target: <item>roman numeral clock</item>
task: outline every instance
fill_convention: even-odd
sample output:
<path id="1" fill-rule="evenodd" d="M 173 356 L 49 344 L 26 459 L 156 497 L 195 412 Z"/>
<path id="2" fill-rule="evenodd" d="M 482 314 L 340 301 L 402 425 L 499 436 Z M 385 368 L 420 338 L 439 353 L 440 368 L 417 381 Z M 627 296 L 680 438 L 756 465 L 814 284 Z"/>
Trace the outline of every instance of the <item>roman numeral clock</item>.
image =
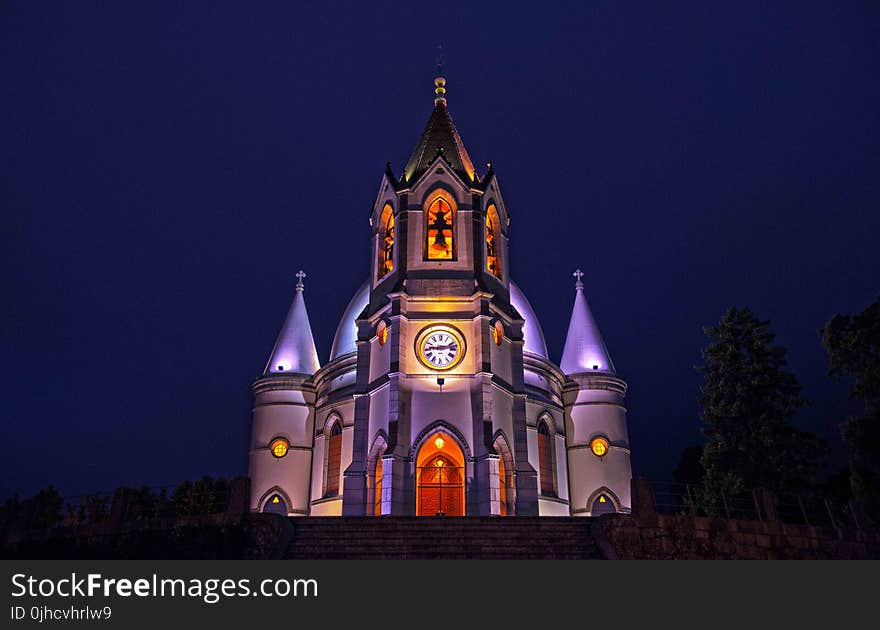
<path id="1" fill-rule="evenodd" d="M 465 343 L 462 334 L 451 326 L 443 325 L 438 325 L 425 328 L 418 335 L 415 348 L 417 356 L 424 365 L 430 369 L 446 371 L 453 368 L 461 361 L 465 352 Z"/>

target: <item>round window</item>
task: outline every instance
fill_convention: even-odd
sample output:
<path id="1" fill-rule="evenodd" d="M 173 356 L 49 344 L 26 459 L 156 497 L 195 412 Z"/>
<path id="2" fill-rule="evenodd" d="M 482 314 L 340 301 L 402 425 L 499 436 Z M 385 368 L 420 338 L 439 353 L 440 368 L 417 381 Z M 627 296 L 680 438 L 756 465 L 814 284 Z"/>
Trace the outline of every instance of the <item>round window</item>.
<path id="1" fill-rule="evenodd" d="M 598 457 L 602 457 L 606 455 L 608 451 L 609 447 L 609 442 L 604 438 L 598 437 L 593 439 L 590 445 L 590 448 L 594 455 Z"/>
<path id="2" fill-rule="evenodd" d="M 277 458 L 282 458 L 288 453 L 289 449 L 289 445 L 288 441 L 282 438 L 276 438 L 270 445 L 270 449 L 273 456 Z"/>

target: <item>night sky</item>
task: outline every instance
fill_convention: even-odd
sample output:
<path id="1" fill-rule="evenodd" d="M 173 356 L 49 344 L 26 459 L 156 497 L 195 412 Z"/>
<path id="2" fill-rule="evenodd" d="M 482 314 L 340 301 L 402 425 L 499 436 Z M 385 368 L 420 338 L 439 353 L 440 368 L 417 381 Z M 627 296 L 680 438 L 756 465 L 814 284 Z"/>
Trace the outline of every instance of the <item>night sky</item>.
<path id="1" fill-rule="evenodd" d="M 326 362 L 338 319 L 369 267 L 368 216 L 387 160 L 400 173 L 430 113 L 437 44 L 446 50 L 449 108 L 475 165 L 493 161 L 511 215 L 511 273 L 537 310 L 553 360 L 559 360 L 574 296 L 572 270 L 581 266 L 589 300 L 618 370 L 630 383 L 628 403 L 633 472 L 668 480 L 682 448 L 699 440 L 698 396 L 703 326 L 715 323 L 729 305 L 747 306 L 770 321 L 812 406 L 799 414 L 798 425 L 829 437 L 835 462 L 843 456 L 836 425 L 849 410 L 845 383 L 830 382 L 817 331 L 833 313 L 861 311 L 880 291 L 879 133 L 880 127 L 880 16 L 874 2 L 692 2 L 465 3 L 236 3 L 3 3 L 0 7 L 0 196 L 2 439 L 0 450 L 0 498 L 53 483 L 67 494 L 106 490 L 125 484 L 169 484 L 202 476 L 247 474 L 252 382 L 263 367 L 294 292 L 298 268 L 308 272 L 305 294 L 321 359 Z"/>

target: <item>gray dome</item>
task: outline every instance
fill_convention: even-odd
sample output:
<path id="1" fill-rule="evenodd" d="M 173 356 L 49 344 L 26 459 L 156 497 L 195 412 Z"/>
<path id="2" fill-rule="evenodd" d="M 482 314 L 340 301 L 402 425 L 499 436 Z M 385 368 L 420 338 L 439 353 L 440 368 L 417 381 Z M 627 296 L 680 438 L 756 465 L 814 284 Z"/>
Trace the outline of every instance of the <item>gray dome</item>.
<path id="1" fill-rule="evenodd" d="M 338 326 L 333 343 L 330 357 L 331 361 L 341 356 L 356 352 L 357 329 L 355 323 L 357 317 L 367 305 L 369 300 L 369 281 L 365 281 L 357 290 L 346 309 Z M 525 296 L 516 284 L 511 281 L 510 286 L 511 303 L 524 319 L 524 351 L 533 354 L 549 359 L 544 336 L 536 314 Z"/>
<path id="2" fill-rule="evenodd" d="M 510 281 L 510 296 L 512 304 L 524 319 L 524 328 L 523 332 L 524 340 L 524 352 L 526 352 L 537 355 L 549 360 L 549 358 L 544 336 L 537 317 L 528 300 L 516 284 Z"/>
<path id="3" fill-rule="evenodd" d="M 338 325 L 332 346 L 330 357 L 331 361 L 343 355 L 356 352 L 356 344 L 357 336 L 356 319 L 367 305 L 369 300 L 369 280 L 367 280 L 357 290 L 348 305 Z"/>

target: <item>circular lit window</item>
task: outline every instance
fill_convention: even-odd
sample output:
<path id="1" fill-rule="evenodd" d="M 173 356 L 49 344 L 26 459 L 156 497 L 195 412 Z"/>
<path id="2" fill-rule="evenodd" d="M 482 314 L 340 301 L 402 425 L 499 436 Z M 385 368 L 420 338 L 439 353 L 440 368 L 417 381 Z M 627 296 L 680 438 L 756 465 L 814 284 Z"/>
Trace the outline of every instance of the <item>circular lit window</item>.
<path id="1" fill-rule="evenodd" d="M 609 447 L 609 442 L 604 438 L 598 437 L 594 438 L 590 444 L 590 448 L 594 455 L 598 457 L 602 457 L 606 455 L 608 451 Z"/>
<path id="2" fill-rule="evenodd" d="M 377 329 L 377 335 L 380 345 L 384 345 L 387 341 L 389 334 L 388 328 L 385 322 L 380 322 L 380 323 Z"/>
<path id="3" fill-rule="evenodd" d="M 503 326 L 500 321 L 496 322 L 492 328 L 493 339 L 496 344 L 500 346 L 502 342 L 503 338 L 504 331 Z"/>
<path id="4" fill-rule="evenodd" d="M 282 458 L 288 453 L 289 449 L 289 445 L 288 441 L 282 438 L 276 438 L 270 445 L 270 449 L 273 456 L 277 458 Z"/>

